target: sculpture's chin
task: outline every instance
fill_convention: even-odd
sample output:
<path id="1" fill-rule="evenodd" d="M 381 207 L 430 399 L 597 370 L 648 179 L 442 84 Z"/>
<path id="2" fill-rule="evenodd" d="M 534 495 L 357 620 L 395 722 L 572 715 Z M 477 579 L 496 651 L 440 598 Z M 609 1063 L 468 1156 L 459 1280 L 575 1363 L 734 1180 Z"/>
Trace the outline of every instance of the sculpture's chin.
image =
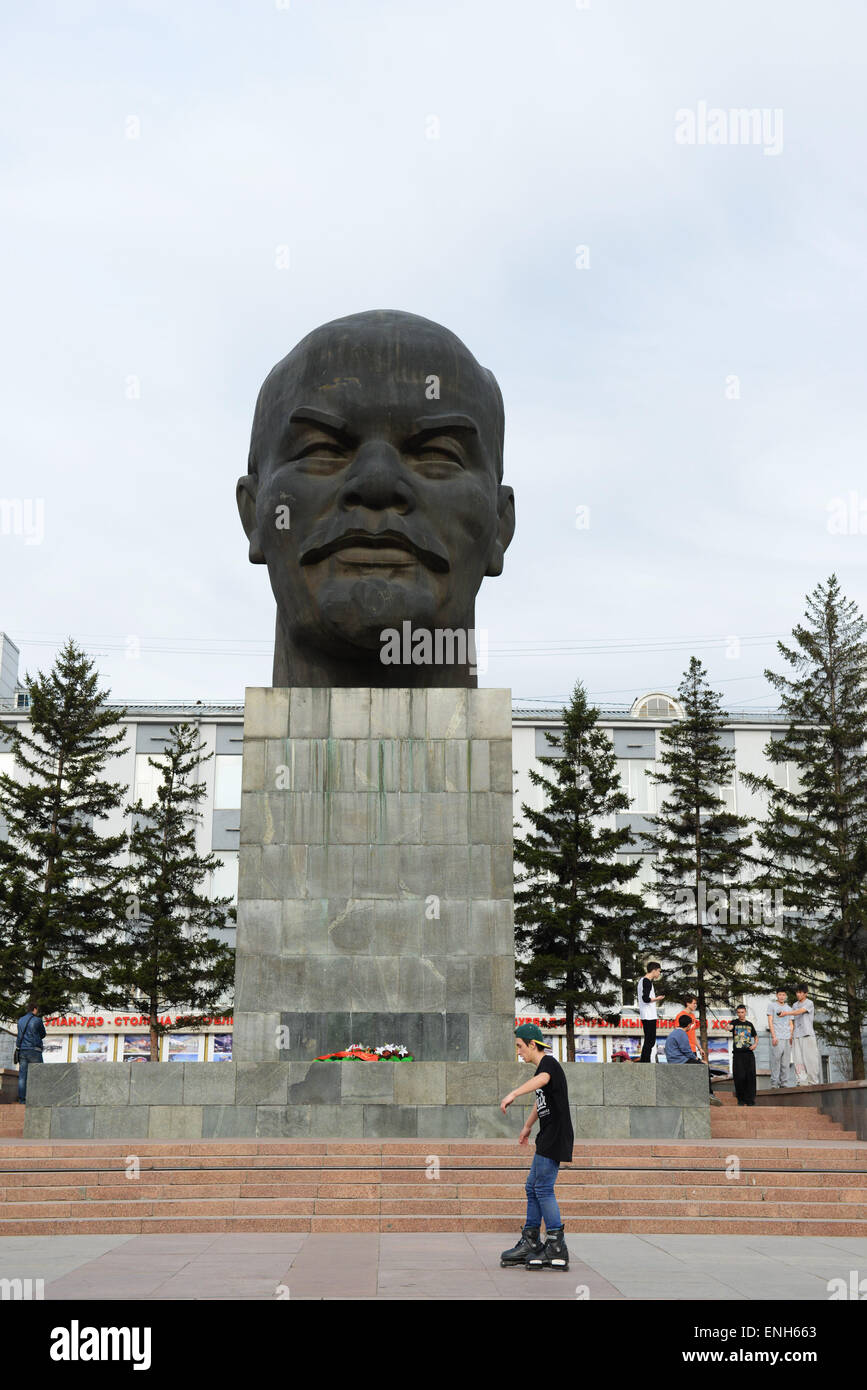
<path id="1" fill-rule="evenodd" d="M 341 642 L 373 651 L 382 649 L 384 629 L 399 628 L 404 620 L 410 620 L 414 628 L 433 628 L 436 624 L 437 614 L 434 596 L 420 586 L 397 583 L 374 576 L 365 576 L 349 582 L 337 581 L 329 584 L 319 593 L 319 606 L 323 626 L 331 636 Z"/>

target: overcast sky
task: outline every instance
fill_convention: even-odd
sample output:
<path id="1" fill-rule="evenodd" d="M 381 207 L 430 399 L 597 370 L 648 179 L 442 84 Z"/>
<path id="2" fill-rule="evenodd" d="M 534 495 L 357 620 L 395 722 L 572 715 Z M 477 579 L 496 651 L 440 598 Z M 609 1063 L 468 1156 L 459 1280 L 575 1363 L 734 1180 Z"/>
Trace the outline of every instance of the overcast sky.
<path id="1" fill-rule="evenodd" d="M 855 0 L 727 0 L 725 6 L 650 0 L 392 0 L 130 0 L 120 3 L 31 3 L 4 9 L 2 102 L 3 442 L 0 626 L 21 646 L 22 671 L 47 667 L 68 634 L 94 654 L 114 698 L 233 698 L 270 679 L 274 608 L 264 567 L 250 566 L 234 502 L 258 387 L 271 366 L 317 323 L 368 308 L 402 308 L 448 324 L 498 377 L 506 403 L 506 480 L 516 488 L 517 532 L 501 577 L 484 581 L 476 615 L 491 650 L 483 685 L 510 686 L 516 699 L 564 700 L 578 678 L 602 704 L 626 703 L 647 689 L 674 689 L 692 653 L 701 656 L 729 708 L 776 703 L 761 674 L 803 611 L 804 595 L 835 569 L 847 594 L 866 607 L 867 506 L 865 388 L 865 13 Z M 755 144 L 710 143 L 700 112 L 764 111 L 766 132 Z M 848 535 L 828 531 L 834 499 L 850 497 L 857 515 Z M 679 143 L 685 112 L 695 113 L 695 144 Z"/>

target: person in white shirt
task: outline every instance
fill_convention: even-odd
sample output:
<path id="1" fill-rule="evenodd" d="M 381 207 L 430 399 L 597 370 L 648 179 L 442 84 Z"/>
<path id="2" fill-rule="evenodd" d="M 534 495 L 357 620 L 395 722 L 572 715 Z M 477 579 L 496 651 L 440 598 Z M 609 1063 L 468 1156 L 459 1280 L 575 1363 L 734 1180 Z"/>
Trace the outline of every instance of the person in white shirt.
<path id="1" fill-rule="evenodd" d="M 776 998 L 769 1004 L 767 1016 L 771 1043 L 770 1078 L 771 1089 L 780 1089 L 788 1087 L 788 1081 L 792 1038 L 794 1023 L 789 1010 L 787 989 L 781 988 L 776 991 Z"/>
<path id="2" fill-rule="evenodd" d="M 793 1019 L 792 1049 L 797 1084 L 819 1084 L 819 1063 L 818 1048 L 814 1032 L 814 1004 L 808 997 L 808 986 L 799 983 L 796 987 L 796 1006 L 792 1009 L 781 1013 L 779 1017 L 789 1017 Z"/>
<path id="3" fill-rule="evenodd" d="M 639 982 L 638 997 L 638 1007 L 644 1035 L 644 1040 L 639 1062 L 650 1062 L 652 1050 L 655 1048 L 658 1016 L 657 1005 L 665 998 L 664 994 L 655 993 L 654 985 L 661 975 L 661 967 L 658 962 L 652 961 L 647 964 L 646 973 Z"/>

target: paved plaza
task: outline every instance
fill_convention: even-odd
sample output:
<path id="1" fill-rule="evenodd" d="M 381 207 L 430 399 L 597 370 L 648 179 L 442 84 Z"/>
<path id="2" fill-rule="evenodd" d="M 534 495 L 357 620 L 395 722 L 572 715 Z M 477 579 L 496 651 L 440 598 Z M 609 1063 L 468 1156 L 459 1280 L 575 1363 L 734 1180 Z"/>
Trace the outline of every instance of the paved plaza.
<path id="1" fill-rule="evenodd" d="M 568 1273 L 500 1269 L 499 1252 L 513 1242 L 511 1234 L 191 1234 L 4 1237 L 0 1241 L 0 1278 L 43 1279 L 45 1300 L 395 1299 L 458 1300 L 542 1299 L 747 1301 L 768 1299 L 828 1301 L 828 1280 L 867 1274 L 867 1238 L 775 1236 L 576 1234 L 567 1232 L 572 1263 Z"/>

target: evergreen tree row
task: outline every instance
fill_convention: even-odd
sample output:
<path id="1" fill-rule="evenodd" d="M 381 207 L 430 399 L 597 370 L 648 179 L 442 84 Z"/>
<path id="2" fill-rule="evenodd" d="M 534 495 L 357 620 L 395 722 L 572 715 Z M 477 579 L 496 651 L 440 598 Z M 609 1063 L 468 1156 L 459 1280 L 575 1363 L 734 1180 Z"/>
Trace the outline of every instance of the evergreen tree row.
<path id="1" fill-rule="evenodd" d="M 104 818 L 123 806 L 125 788 L 106 779 L 106 767 L 126 738 L 118 724 L 125 712 L 107 709 L 108 692 L 98 688 L 98 675 L 91 660 L 69 640 L 50 673 L 26 678 L 30 722 L 7 721 L 3 729 L 17 765 L 15 776 L 0 774 L 0 813 L 6 824 L 6 839 L 0 839 L 0 1015 L 15 1020 L 34 999 L 49 1013 L 80 1009 L 86 1000 L 110 1007 L 140 1007 L 151 1019 L 151 1057 L 157 1059 L 159 1034 L 168 1028 L 159 1021 L 169 1007 L 188 1010 L 188 1023 L 220 1007 L 231 993 L 234 954 L 217 936 L 235 917 L 230 898 L 209 899 L 201 890 L 207 875 L 222 863 L 215 855 L 198 856 L 194 837 L 206 788 L 198 778 L 199 766 L 208 760 L 194 725 L 175 725 L 163 754 L 148 761 L 161 774 L 154 805 L 145 807 L 140 800 L 123 808 L 133 816 L 133 831 L 108 836 Z"/>
<path id="2" fill-rule="evenodd" d="M 867 625 L 834 576 L 808 596 L 805 620 L 794 629 L 792 645 L 777 643 L 790 675 L 767 671 L 788 726 L 764 748 L 777 775 L 740 774 L 742 781 L 765 800 L 765 815 L 751 821 L 729 809 L 735 757 L 724 741 L 725 716 L 701 663 L 693 657 L 676 693 L 684 715 L 660 732 L 659 771 L 648 774 L 659 788 L 659 813 L 647 816 L 639 837 L 611 825 L 631 804 L 618 778 L 615 752 L 579 682 L 566 711 L 559 750 L 539 759 L 544 772 L 530 771 L 531 782 L 544 793 L 543 809 L 521 806 L 530 831 L 516 839 L 515 929 L 518 991 L 546 1013 L 565 1013 L 568 1060 L 573 1060 L 575 1017 L 616 1018 L 633 1007 L 636 978 L 651 957 L 664 963 L 668 998 L 690 991 L 698 995 L 702 1047 L 707 1055 L 707 1019 L 747 994 L 807 981 L 821 1018 L 815 1029 L 825 1041 L 841 1050 L 853 1079 L 865 1078 L 863 1037 L 867 1015 Z M 641 855 L 652 857 L 653 879 L 640 884 Z"/>

